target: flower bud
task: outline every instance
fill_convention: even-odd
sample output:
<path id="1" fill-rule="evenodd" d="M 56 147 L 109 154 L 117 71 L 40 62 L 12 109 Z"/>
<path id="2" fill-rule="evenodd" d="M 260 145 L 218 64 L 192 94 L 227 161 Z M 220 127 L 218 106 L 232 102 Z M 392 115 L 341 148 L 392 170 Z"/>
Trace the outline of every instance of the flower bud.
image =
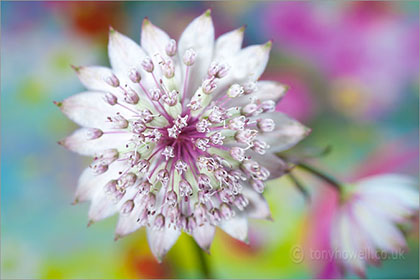
<path id="1" fill-rule="evenodd" d="M 113 117 L 109 117 L 107 118 L 110 123 L 111 121 L 112 127 L 112 128 L 119 129 L 123 129 L 128 127 L 128 121 L 123 117 L 119 114 L 117 112 L 117 115 Z"/>
<path id="2" fill-rule="evenodd" d="M 154 68 L 154 66 L 153 62 L 151 58 L 148 57 L 144 59 L 141 64 L 144 70 L 150 73 L 153 72 Z"/>
<path id="3" fill-rule="evenodd" d="M 124 90 L 124 100 L 126 103 L 134 105 L 138 103 L 139 102 L 139 98 L 136 92 L 131 89 L 127 89 L 129 90 Z"/>
<path id="4" fill-rule="evenodd" d="M 195 63 L 196 57 L 197 56 L 195 51 L 193 49 L 190 49 L 186 50 L 184 55 L 183 57 L 183 61 L 186 66 L 191 66 Z"/>
<path id="5" fill-rule="evenodd" d="M 133 69 L 130 70 L 129 75 L 130 80 L 134 83 L 139 83 L 141 79 L 141 75 L 140 74 L 137 70 L 133 68 Z"/>
<path id="6" fill-rule="evenodd" d="M 233 156 L 231 157 L 240 162 L 242 162 L 245 158 L 245 150 L 239 147 L 232 147 L 230 151 L 230 155 Z"/>
<path id="7" fill-rule="evenodd" d="M 272 132 L 274 130 L 275 126 L 275 124 L 273 120 L 268 118 L 266 118 L 258 121 L 258 128 L 263 132 Z"/>
<path id="8" fill-rule="evenodd" d="M 227 94 L 230 98 L 235 98 L 240 96 L 243 95 L 244 91 L 243 87 L 238 84 L 234 84 L 228 89 Z"/>
<path id="9" fill-rule="evenodd" d="M 177 50 L 177 44 L 175 40 L 174 39 L 170 39 L 166 46 L 165 50 L 167 55 L 171 57 L 175 55 Z"/>
<path id="10" fill-rule="evenodd" d="M 252 180 L 251 183 L 252 186 L 255 191 L 259 193 L 263 193 L 265 186 L 263 181 L 261 180 Z"/>
<path id="11" fill-rule="evenodd" d="M 132 200 L 127 200 L 121 207 L 121 213 L 123 214 L 127 214 L 131 213 L 134 207 L 134 201 Z"/>
<path id="12" fill-rule="evenodd" d="M 211 94 L 217 87 L 216 83 L 215 83 L 214 79 L 207 79 L 203 81 L 202 86 L 202 91 L 206 94 Z"/>
<path id="13" fill-rule="evenodd" d="M 87 128 L 86 134 L 86 138 L 87 140 L 91 140 L 96 139 L 102 136 L 103 134 L 102 130 L 95 128 L 89 128 L 88 130 Z"/>
<path id="14" fill-rule="evenodd" d="M 120 84 L 119 79 L 113 74 L 111 74 L 111 75 L 105 78 L 105 82 L 109 85 L 113 87 L 118 87 Z"/>
<path id="15" fill-rule="evenodd" d="M 117 104 L 118 100 L 116 96 L 114 94 L 110 93 L 106 93 L 104 97 L 104 99 L 109 105 L 113 106 L 113 105 Z"/>
<path id="16" fill-rule="evenodd" d="M 153 225 L 156 230 L 162 230 L 164 228 L 165 224 L 165 217 L 161 214 L 160 214 L 156 216 L 154 221 Z"/>

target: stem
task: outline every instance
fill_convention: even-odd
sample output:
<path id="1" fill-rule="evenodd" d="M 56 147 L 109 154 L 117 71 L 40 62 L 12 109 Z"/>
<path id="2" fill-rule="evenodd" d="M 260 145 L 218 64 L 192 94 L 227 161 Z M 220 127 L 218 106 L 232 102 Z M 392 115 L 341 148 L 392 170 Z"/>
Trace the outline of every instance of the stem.
<path id="1" fill-rule="evenodd" d="M 209 265 L 206 258 L 205 253 L 202 249 L 195 241 L 191 236 L 192 243 L 197 253 L 200 264 L 200 269 L 202 273 L 204 279 L 209 279 L 213 278 L 211 276 Z"/>
<path id="2" fill-rule="evenodd" d="M 311 166 L 301 162 L 297 163 L 296 162 L 296 166 L 301 168 L 306 171 L 316 176 L 325 181 L 335 188 L 339 193 L 341 193 L 343 189 L 342 185 L 334 178 L 322 172 Z"/>
<path id="3" fill-rule="evenodd" d="M 301 182 L 291 173 L 288 173 L 288 175 L 293 182 L 297 188 L 302 194 L 307 202 L 311 201 L 310 200 L 310 196 L 308 192 Z"/>

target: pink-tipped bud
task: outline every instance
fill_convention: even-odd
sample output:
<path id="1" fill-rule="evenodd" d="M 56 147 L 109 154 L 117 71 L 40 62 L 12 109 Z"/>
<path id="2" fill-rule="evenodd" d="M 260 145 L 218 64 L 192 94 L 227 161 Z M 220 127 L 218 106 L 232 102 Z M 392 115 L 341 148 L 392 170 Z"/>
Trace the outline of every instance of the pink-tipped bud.
<path id="1" fill-rule="evenodd" d="M 134 83 L 139 83 L 141 79 L 141 75 L 140 74 L 137 70 L 133 68 L 133 69 L 130 70 L 129 75 L 130 80 Z"/>
<path id="2" fill-rule="evenodd" d="M 256 137 L 258 133 L 258 131 L 249 129 L 244 129 L 246 130 L 241 130 L 236 132 L 235 137 L 236 140 L 241 143 L 246 144 L 250 144 Z"/>
<path id="3" fill-rule="evenodd" d="M 87 128 L 86 134 L 86 138 L 87 140 L 91 140 L 96 139 L 102 136 L 103 134 L 102 130 L 95 128 L 89 128 L 88 130 Z"/>
<path id="4" fill-rule="evenodd" d="M 147 128 L 145 124 L 143 122 L 139 121 L 136 121 L 131 124 L 131 131 L 136 134 L 140 134 L 144 132 Z"/>
<path id="5" fill-rule="evenodd" d="M 259 193 L 263 193 L 265 186 L 264 182 L 260 180 L 252 180 L 251 184 L 254 190 Z"/>
<path id="6" fill-rule="evenodd" d="M 215 83 L 214 79 L 207 79 L 203 81 L 202 86 L 202 91 L 206 94 L 211 94 L 217 87 L 216 83 Z"/>
<path id="7" fill-rule="evenodd" d="M 144 59 L 141 64 L 144 70 L 150 73 L 153 72 L 154 68 L 154 65 L 152 59 L 147 57 L 147 58 Z"/>
<path id="8" fill-rule="evenodd" d="M 263 156 L 270 147 L 266 142 L 256 139 L 258 140 L 254 140 L 253 144 L 252 149 L 253 150 L 259 154 Z"/>
<path id="9" fill-rule="evenodd" d="M 186 180 L 182 179 L 181 180 L 179 183 L 179 186 L 180 196 L 191 196 L 193 193 L 192 187 L 191 186 Z"/>
<path id="10" fill-rule="evenodd" d="M 234 202 L 235 206 L 240 210 L 243 211 L 248 204 L 249 204 L 249 200 L 244 196 L 242 194 L 238 194 L 235 199 Z"/>
<path id="11" fill-rule="evenodd" d="M 257 114 L 258 112 L 258 105 L 254 103 L 249 103 L 251 104 L 248 104 L 243 107 L 242 108 L 241 113 L 246 116 L 252 116 Z"/>
<path id="12" fill-rule="evenodd" d="M 244 92 L 245 95 L 255 92 L 257 90 L 257 86 L 256 82 L 251 82 L 253 81 L 249 82 L 248 82 L 243 86 Z"/>
<path id="13" fill-rule="evenodd" d="M 140 160 L 137 166 L 138 170 L 138 172 L 143 173 L 147 172 L 150 166 L 150 162 L 144 159 Z"/>
<path id="14" fill-rule="evenodd" d="M 126 103 L 134 105 L 138 103 L 139 101 L 139 97 L 137 93 L 133 90 L 131 89 L 129 89 L 124 91 L 124 100 Z"/>
<path id="15" fill-rule="evenodd" d="M 183 161 L 182 160 L 178 160 L 175 164 L 175 170 L 180 174 L 184 173 L 185 171 L 186 173 L 187 167 L 188 165 Z"/>
<path id="16" fill-rule="evenodd" d="M 245 116 L 239 116 L 234 118 L 229 121 L 228 126 L 229 129 L 238 131 L 239 130 L 243 130 L 245 127 L 246 120 Z"/>
<path id="17" fill-rule="evenodd" d="M 275 125 L 274 121 L 272 119 L 266 118 L 267 119 L 262 119 L 258 121 L 258 128 L 263 132 L 270 132 L 274 131 Z"/>
<path id="18" fill-rule="evenodd" d="M 165 50 L 167 55 L 171 57 L 175 55 L 177 51 L 177 44 L 175 40 L 174 39 L 170 39 L 166 46 Z"/>
<path id="19" fill-rule="evenodd" d="M 148 180 L 143 182 L 139 185 L 138 186 L 138 192 L 142 194 L 148 194 L 150 192 L 152 185 Z"/>
<path id="20" fill-rule="evenodd" d="M 106 93 L 104 97 L 105 103 L 106 101 L 109 105 L 113 106 L 113 105 L 117 104 L 118 100 L 116 96 L 114 94 L 110 93 Z"/>
<path id="21" fill-rule="evenodd" d="M 113 87 L 118 87 L 120 84 L 119 79 L 113 74 L 111 74 L 111 75 L 105 78 L 105 82 L 109 85 Z"/>
<path id="22" fill-rule="evenodd" d="M 127 214 L 131 213 L 135 205 L 134 206 L 134 201 L 132 200 L 127 200 L 121 207 L 121 214 Z"/>
<path id="23" fill-rule="evenodd" d="M 173 77 L 174 77 L 175 71 L 175 66 L 172 60 L 170 59 L 168 59 L 162 63 L 161 66 L 162 71 L 165 77 L 169 79 Z"/>
<path id="24" fill-rule="evenodd" d="M 124 117 L 117 113 L 117 115 L 112 117 L 109 117 L 107 118 L 110 123 L 111 123 L 111 127 L 117 129 L 123 129 L 128 127 L 128 122 Z"/>
<path id="25" fill-rule="evenodd" d="M 190 49 L 186 50 L 183 57 L 183 61 L 186 66 L 192 66 L 195 62 L 197 54 L 196 53 L 193 49 Z"/>
<path id="26" fill-rule="evenodd" d="M 117 184 L 120 189 L 125 189 L 129 187 L 133 186 L 137 179 L 137 176 L 133 173 L 131 172 L 124 175 L 119 179 L 117 180 Z"/>
<path id="27" fill-rule="evenodd" d="M 212 224 L 215 225 L 216 225 L 221 221 L 222 217 L 220 212 L 219 209 L 215 208 L 212 208 L 210 211 L 210 215 Z"/>
<path id="28" fill-rule="evenodd" d="M 206 207 L 204 204 L 200 203 L 201 204 L 197 205 L 194 211 L 194 216 L 196 220 L 198 226 L 203 226 L 207 221 L 207 216 L 206 218 L 207 211 Z"/>
<path id="29" fill-rule="evenodd" d="M 162 183 L 162 185 L 166 186 L 169 181 L 169 174 L 167 170 L 166 169 L 162 169 L 157 173 L 156 180 Z"/>
<path id="30" fill-rule="evenodd" d="M 155 194 L 151 193 L 149 193 L 146 198 L 145 203 L 145 207 L 149 210 L 153 210 L 155 208 L 156 204 L 156 198 Z"/>
<path id="31" fill-rule="evenodd" d="M 150 96 L 153 101 L 158 101 L 161 97 L 162 93 L 161 95 L 161 90 L 157 88 L 154 88 L 150 90 L 149 91 Z"/>
<path id="32" fill-rule="evenodd" d="M 230 156 L 231 154 L 232 158 L 240 162 L 242 162 L 245 158 L 245 150 L 239 147 L 232 147 L 230 151 Z"/>
<path id="33" fill-rule="evenodd" d="M 169 92 L 162 95 L 162 97 L 161 97 L 164 102 L 170 106 L 175 106 L 177 104 L 178 98 L 178 92 L 175 90 L 173 90 Z"/>
<path id="34" fill-rule="evenodd" d="M 222 135 L 221 132 L 217 132 L 213 134 L 210 137 L 210 141 L 215 145 L 223 145 L 223 141 L 225 137 L 225 136 Z"/>
<path id="35" fill-rule="evenodd" d="M 209 128 L 207 128 L 211 125 L 210 124 L 207 120 L 208 119 L 203 119 L 199 121 L 196 125 L 196 130 L 201 133 L 205 133 L 209 131 Z"/>
<path id="36" fill-rule="evenodd" d="M 271 112 L 275 111 L 276 103 L 272 100 L 265 100 L 267 101 L 263 101 L 260 106 L 264 113 L 265 112 Z"/>
<path id="37" fill-rule="evenodd" d="M 140 119 L 145 123 L 150 123 L 154 118 L 154 117 L 152 113 L 149 109 L 145 109 L 140 112 Z"/>
<path id="38" fill-rule="evenodd" d="M 206 191 L 212 189 L 211 181 L 209 177 L 208 176 L 204 174 L 200 174 L 198 178 L 198 189 Z"/>
<path id="39" fill-rule="evenodd" d="M 243 95 L 244 91 L 243 87 L 238 84 L 234 84 L 229 88 L 227 93 L 228 97 L 233 98 L 239 97 L 239 96 Z"/>
<path id="40" fill-rule="evenodd" d="M 177 203 L 178 197 L 177 199 L 177 194 L 173 191 L 172 190 L 167 193 L 166 200 L 169 205 L 174 205 Z"/>
<path id="41" fill-rule="evenodd" d="M 164 228 L 165 224 L 165 217 L 161 214 L 160 214 L 156 216 L 153 224 L 154 229 L 158 230 L 162 230 Z"/>

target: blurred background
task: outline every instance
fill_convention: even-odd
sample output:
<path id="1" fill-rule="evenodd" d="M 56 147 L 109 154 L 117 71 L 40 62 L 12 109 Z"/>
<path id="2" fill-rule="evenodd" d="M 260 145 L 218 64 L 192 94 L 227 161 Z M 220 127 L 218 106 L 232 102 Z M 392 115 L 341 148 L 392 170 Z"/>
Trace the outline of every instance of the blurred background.
<path id="1" fill-rule="evenodd" d="M 76 128 L 52 103 L 84 90 L 69 65 L 107 65 L 107 38 L 109 25 L 139 42 L 142 19 L 147 15 L 152 22 L 166 30 L 174 38 L 178 38 L 186 24 L 210 7 L 217 35 L 246 24 L 244 45 L 273 41 L 271 59 L 263 78 L 277 80 L 289 85 L 290 89 L 278 108 L 312 128 L 314 132 L 295 149 L 302 152 L 309 147 L 321 149 L 329 145 L 333 148 L 330 154 L 310 162 L 341 180 L 350 182 L 366 175 L 395 172 L 418 176 L 419 160 L 419 5 L 417 1 L 383 2 L 324 1 L 320 2 L 88 2 L 7 2 L 1 1 L 1 278 L 201 278 L 197 256 L 189 237 L 183 234 L 161 265 L 156 263 L 149 250 L 144 231 L 139 231 L 117 242 L 113 241 L 116 216 L 86 228 L 88 204 L 70 206 L 79 175 L 90 160 L 67 151 L 55 143 Z M 337 277 L 334 263 L 324 260 L 294 260 L 291 256 L 292 248 L 329 250 L 327 231 L 337 202 L 334 192 L 322 182 L 303 173 L 299 176 L 312 195 L 311 203 L 307 203 L 286 176 L 269 184 L 266 195 L 273 213 L 274 221 L 252 221 L 250 227 L 250 245 L 241 244 L 219 230 L 211 249 L 211 256 L 206 256 L 214 278 L 292 278 Z M 408 237 L 409 248 L 402 258 L 384 261 L 381 267 L 370 267 L 367 272 L 368 278 L 419 278 L 419 232 L 416 224 Z"/>

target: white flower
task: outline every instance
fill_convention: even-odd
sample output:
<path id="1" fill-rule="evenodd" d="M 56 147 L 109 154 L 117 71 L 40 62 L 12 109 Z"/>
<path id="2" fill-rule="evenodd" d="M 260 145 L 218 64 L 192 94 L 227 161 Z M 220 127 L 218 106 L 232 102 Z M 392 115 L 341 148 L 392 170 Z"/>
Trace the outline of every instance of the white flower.
<path id="1" fill-rule="evenodd" d="M 363 179 L 353 186 L 348 186 L 349 192 L 344 194 L 344 201 L 336 215 L 333 223 L 331 240 L 333 249 L 337 260 L 344 270 L 355 273 L 365 278 L 365 263 L 374 264 L 380 263 L 381 255 L 377 250 L 386 253 L 396 253 L 406 247 L 405 237 L 398 228 L 397 224 L 408 223 L 411 216 L 418 212 L 419 206 L 419 200 L 416 181 L 411 178 L 403 175 L 388 174 L 375 176 Z"/>
<path id="2" fill-rule="evenodd" d="M 114 30 L 110 30 L 108 51 L 112 69 L 98 66 L 75 68 L 80 79 L 89 91 L 75 95 L 58 104 L 64 114 L 82 127 L 59 143 L 82 155 L 95 156 L 95 162 L 81 174 L 76 194 L 76 201 L 92 201 L 88 218 L 94 222 L 120 212 L 116 233 L 117 238 L 135 231 L 143 226 L 147 227 L 147 235 L 151 250 L 159 262 L 176 241 L 182 230 L 192 235 L 202 248 L 208 252 L 217 225 L 238 240 L 247 241 L 247 218 L 270 218 L 268 205 L 261 194 L 266 180 L 280 176 L 285 165 L 274 153 L 290 148 L 307 135 L 308 128 L 278 112 L 273 112 L 274 106 L 285 93 L 285 86 L 271 81 L 258 81 L 267 64 L 271 43 L 241 48 L 244 28 L 240 28 L 227 33 L 215 40 L 213 26 L 209 10 L 190 23 L 183 33 L 178 43 L 145 18 L 142 28 L 141 46 Z M 252 111 L 242 109 L 251 103 Z M 241 120 L 240 124 L 233 125 L 232 120 Z"/>

